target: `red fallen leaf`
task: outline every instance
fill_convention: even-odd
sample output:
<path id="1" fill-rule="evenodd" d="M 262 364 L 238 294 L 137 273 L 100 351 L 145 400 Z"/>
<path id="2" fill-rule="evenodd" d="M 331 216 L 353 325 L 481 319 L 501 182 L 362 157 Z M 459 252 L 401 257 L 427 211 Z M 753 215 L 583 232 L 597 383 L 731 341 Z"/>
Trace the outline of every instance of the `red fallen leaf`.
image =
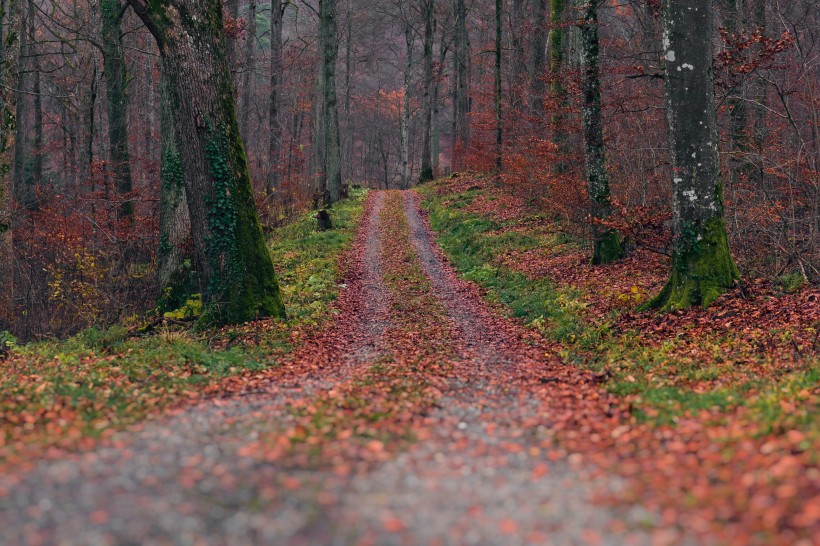
<path id="1" fill-rule="evenodd" d="M 382 525 L 385 531 L 392 533 L 397 533 L 403 531 L 405 527 L 404 523 L 399 518 L 395 517 L 389 517 L 382 520 Z"/>
<path id="2" fill-rule="evenodd" d="M 499 522 L 499 527 L 502 533 L 509 535 L 517 534 L 519 527 L 518 523 L 514 519 L 507 518 L 503 519 Z"/>

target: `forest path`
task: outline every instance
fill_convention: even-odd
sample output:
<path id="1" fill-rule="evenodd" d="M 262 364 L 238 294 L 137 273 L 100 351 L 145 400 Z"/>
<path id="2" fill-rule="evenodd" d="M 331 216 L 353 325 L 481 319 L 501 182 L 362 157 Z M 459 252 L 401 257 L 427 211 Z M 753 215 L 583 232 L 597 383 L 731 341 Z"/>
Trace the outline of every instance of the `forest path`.
<path id="1" fill-rule="evenodd" d="M 335 322 L 271 374 L 269 392 L 205 403 L 116 436 L 109 445 L 55 462 L 39 462 L 30 473 L 0 476 L 0 543 L 5 545 L 212 544 L 650 544 L 653 537 L 637 528 L 652 517 L 638 508 L 615 512 L 592 501 L 600 494 L 621 488 L 620 482 L 589 472 L 578 459 L 564 453 L 553 439 L 553 425 L 582 412 L 608 413 L 611 404 L 586 375 L 559 365 L 532 334 L 487 305 L 475 287 L 459 279 L 436 247 L 413 192 L 373 192 L 352 252 Z M 680 543 L 680 536 L 654 534 L 673 543 Z"/>

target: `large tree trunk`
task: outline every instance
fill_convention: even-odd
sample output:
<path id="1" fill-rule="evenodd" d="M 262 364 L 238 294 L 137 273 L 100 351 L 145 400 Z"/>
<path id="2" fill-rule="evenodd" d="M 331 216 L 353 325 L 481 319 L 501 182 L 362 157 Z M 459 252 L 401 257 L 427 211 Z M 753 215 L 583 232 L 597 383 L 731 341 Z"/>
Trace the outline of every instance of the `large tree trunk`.
<path id="1" fill-rule="evenodd" d="M 712 62 L 712 8 L 710 0 L 665 0 L 663 17 L 664 29 L 663 43 L 666 63 L 666 90 L 673 173 L 673 200 L 674 208 L 672 273 L 666 287 L 648 306 L 669 309 L 685 308 L 694 305 L 708 305 L 733 285 L 739 276 L 730 252 L 726 232 L 718 150 Z"/>
<path id="2" fill-rule="evenodd" d="M 401 125 L 400 159 L 401 163 L 401 189 L 409 189 L 409 137 L 410 115 L 410 93 L 411 79 L 413 64 L 413 47 L 414 43 L 413 30 L 409 23 L 405 23 L 406 61 L 404 69 L 403 98 Z"/>
<path id="3" fill-rule="evenodd" d="M 421 0 L 421 8 L 425 26 L 423 51 L 424 85 L 423 109 L 424 121 L 420 182 L 423 183 L 433 179 L 433 175 L 431 139 L 433 115 L 432 90 L 434 74 L 433 67 L 434 15 L 434 0 Z"/>
<path id="4" fill-rule="evenodd" d="M 279 119 L 280 105 L 280 86 L 283 67 L 282 49 L 283 29 L 283 9 L 282 0 L 271 0 L 271 82 L 269 120 L 270 139 L 269 144 L 269 156 L 270 166 L 267 184 L 267 195 L 272 195 L 279 185 L 279 177 L 282 147 L 282 127 Z"/>
<path id="5" fill-rule="evenodd" d="M 341 156 L 336 82 L 336 62 L 338 53 L 336 0 L 319 0 L 319 43 L 320 65 L 317 89 L 317 122 L 316 143 L 317 193 L 322 195 L 325 206 L 329 206 L 341 199 L 342 186 L 341 169 Z"/>
<path id="6" fill-rule="evenodd" d="M 470 49 L 469 34 L 467 30 L 467 12 L 465 0 L 454 0 L 455 24 L 454 51 L 454 68 L 455 80 L 453 88 L 453 119 L 452 168 L 454 172 L 463 168 L 463 157 L 470 145 L 470 133 L 469 116 L 471 109 L 469 93 L 470 79 Z"/>
<path id="7" fill-rule="evenodd" d="M 592 226 L 593 245 L 592 264 L 608 263 L 624 256 L 619 234 L 613 229 L 601 227 L 596 221 L 604 220 L 611 215 L 610 191 L 606 160 L 602 126 L 601 99 L 599 72 L 598 6 L 600 0 L 584 0 L 582 7 L 583 23 L 581 27 L 582 93 L 582 110 L 588 192 L 591 204 L 593 221 Z"/>
<path id="8" fill-rule="evenodd" d="M 265 241 L 254 202 L 246 157 L 238 129 L 220 0 L 128 0 L 156 39 L 167 70 L 169 88 L 174 107 L 174 123 L 192 228 L 192 237 L 195 260 L 205 292 L 205 312 L 202 320 L 207 323 L 237 323 L 260 317 L 284 316 L 284 310 L 270 254 Z"/>
<path id="9" fill-rule="evenodd" d="M 18 37 L 18 10 L 14 0 L 0 0 L 0 85 L 0 160 L 0 331 L 10 328 L 14 304 L 13 246 L 12 229 L 13 184 L 10 174 L 13 165 L 14 135 L 16 104 L 16 94 L 13 90 L 17 88 L 16 46 Z"/>
<path id="10" fill-rule="evenodd" d="M 160 295 L 158 299 L 160 307 L 164 309 L 176 309 L 183 305 L 189 295 L 202 290 L 191 277 L 193 261 L 191 234 L 191 221 L 189 216 L 181 158 L 178 150 L 174 128 L 172 101 L 167 74 L 168 69 L 163 67 L 161 86 L 161 165 L 160 182 L 159 229 L 160 241 L 157 270 Z"/>
<path id="11" fill-rule="evenodd" d="M 254 51 L 256 39 L 256 17 L 257 5 L 256 0 L 249 0 L 248 7 L 248 20 L 246 34 L 245 52 L 241 109 L 240 128 L 245 146 L 247 151 L 251 148 L 250 131 L 250 117 L 252 101 L 252 95 L 255 70 L 255 58 Z"/>
<path id="12" fill-rule="evenodd" d="M 122 38 L 121 20 L 124 13 L 124 7 L 119 0 L 102 0 L 100 5 L 102 26 L 101 39 L 102 43 L 101 51 L 103 58 L 106 89 L 106 109 L 108 118 L 109 156 L 110 161 L 109 170 L 113 178 L 115 189 L 120 199 L 133 191 L 128 135 L 127 111 L 128 107 L 127 82 L 127 73 Z M 134 206 L 132 201 L 126 200 L 120 205 L 119 216 L 127 218 L 133 216 Z"/>

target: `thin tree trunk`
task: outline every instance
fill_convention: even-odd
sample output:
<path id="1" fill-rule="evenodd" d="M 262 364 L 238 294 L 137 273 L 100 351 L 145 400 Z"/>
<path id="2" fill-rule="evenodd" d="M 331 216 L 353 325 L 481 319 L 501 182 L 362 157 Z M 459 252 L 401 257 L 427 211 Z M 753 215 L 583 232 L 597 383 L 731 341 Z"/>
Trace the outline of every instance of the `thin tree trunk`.
<path id="1" fill-rule="evenodd" d="M 176 141 L 174 126 L 172 101 L 165 67 L 163 67 L 161 85 L 161 156 L 159 222 L 159 235 L 160 242 L 157 267 L 159 292 L 159 306 L 164 309 L 176 309 L 183 305 L 190 295 L 202 289 L 197 280 L 191 279 L 193 258 L 192 254 L 191 223 L 188 210 L 182 164 Z"/>
<path id="2" fill-rule="evenodd" d="M 233 76 L 235 72 L 238 59 L 237 46 L 237 40 L 235 36 L 229 35 L 227 38 L 227 52 L 229 68 Z M 238 21 L 239 17 L 240 0 L 225 0 L 225 7 L 228 15 L 234 22 Z"/>
<path id="3" fill-rule="evenodd" d="M 266 191 L 269 196 L 278 188 L 281 157 L 282 153 L 282 130 L 279 117 L 281 97 L 280 89 L 283 67 L 282 49 L 283 29 L 283 9 L 282 0 L 271 0 L 271 82 L 269 120 L 270 139 L 269 144 L 269 157 L 270 165 Z"/>
<path id="4" fill-rule="evenodd" d="M 511 106 L 516 109 L 525 104 L 528 84 L 528 75 L 525 48 L 524 30 L 527 17 L 526 8 L 527 0 L 511 0 L 510 13 L 510 39 L 511 51 L 512 83 L 510 91 L 511 101 Z"/>
<path id="5" fill-rule="evenodd" d="M 502 172 L 503 164 L 503 130 L 502 107 L 502 36 L 503 0 L 496 0 L 495 4 L 496 26 L 495 57 L 495 105 L 496 127 L 496 135 L 495 166 L 498 173 Z"/>
<path id="6" fill-rule="evenodd" d="M 563 53 L 564 45 L 563 14 L 566 0 L 550 0 L 550 31 L 549 35 L 550 51 L 550 92 L 554 106 L 551 122 L 553 137 L 553 141 L 563 153 L 565 145 L 565 136 L 563 132 L 564 117 L 562 112 L 566 98 L 566 94 L 561 79 L 564 57 Z M 562 172 L 566 169 L 562 158 L 556 164 L 557 172 Z"/>
<path id="7" fill-rule="evenodd" d="M 133 185 L 130 161 L 127 114 L 128 107 L 127 82 L 127 73 L 122 38 L 121 19 L 125 11 L 119 0 L 102 0 L 100 7 L 102 24 L 101 40 L 106 88 L 106 107 L 108 122 L 110 172 L 113 178 L 115 189 L 120 199 L 133 191 Z M 128 200 L 120 204 L 119 213 L 120 217 L 129 218 L 133 216 L 134 206 L 132 201 Z"/>
<path id="8" fill-rule="evenodd" d="M 423 52 L 424 82 L 423 113 L 424 117 L 421 170 L 419 182 L 423 183 L 433 179 L 433 174 L 431 140 L 433 113 L 432 90 L 434 74 L 433 69 L 434 14 L 434 0 L 421 0 L 421 7 L 425 26 Z"/>
<path id="9" fill-rule="evenodd" d="M 13 201 L 13 183 L 10 174 L 13 165 L 16 103 L 16 94 L 13 90 L 18 87 L 18 76 L 16 64 L 16 48 L 19 37 L 18 28 L 18 8 L 13 0 L 0 0 L 0 85 L 0 161 L 0 331 L 9 329 L 14 312 L 13 227 L 12 205 Z"/>
<path id="10" fill-rule="evenodd" d="M 404 72 L 403 99 L 401 125 L 401 141 L 400 145 L 401 165 L 401 189 L 409 189 L 409 175 L 408 171 L 409 163 L 409 143 L 410 109 L 410 92 L 411 78 L 413 63 L 413 47 L 414 43 L 413 34 L 413 30 L 409 23 L 406 23 L 405 29 L 406 55 L 406 60 Z"/>
<path id="11" fill-rule="evenodd" d="M 19 34 L 19 55 L 17 64 L 18 72 L 17 78 L 18 86 L 16 101 L 16 126 L 14 172 L 14 193 L 18 202 L 27 209 L 31 210 L 37 208 L 36 183 L 33 158 L 35 154 L 33 139 L 31 133 L 34 101 L 33 100 L 34 52 L 32 31 L 33 27 L 31 23 L 34 17 L 34 5 L 32 0 L 28 0 L 20 7 L 21 11 Z"/>
<path id="12" fill-rule="evenodd" d="M 316 148 L 316 167 L 318 171 L 318 193 L 322 196 L 325 206 L 330 206 L 341 198 L 342 190 L 340 143 L 336 80 L 336 64 L 338 52 L 336 0 L 319 0 L 319 28 L 320 72 L 318 80 L 318 94 Z"/>
<path id="13" fill-rule="evenodd" d="M 464 162 L 463 158 L 470 145 L 470 135 L 469 116 L 471 108 L 469 93 L 470 79 L 470 48 L 469 35 L 467 29 L 467 12 L 465 0 L 454 0 L 455 24 L 454 55 L 454 67 L 455 79 L 453 93 L 453 117 L 452 170 L 456 171 L 462 168 Z"/>
<path id="14" fill-rule="evenodd" d="M 205 323 L 237 323 L 268 316 L 284 316 L 284 309 L 273 265 L 254 204 L 248 165 L 238 127 L 233 97 L 233 87 L 227 60 L 226 40 L 220 0 L 129 0 L 136 12 L 156 39 L 167 70 L 169 90 L 174 104 L 174 126 L 181 163 L 191 224 L 195 262 L 204 288 Z"/>
<path id="15" fill-rule="evenodd" d="M 444 69 L 447 55 L 449 47 L 444 38 L 444 32 L 439 45 L 439 55 L 433 90 L 433 95 L 432 144 L 432 165 L 435 177 L 440 175 L 440 129 L 439 124 L 441 104 L 440 97 L 442 73 Z"/>
<path id="16" fill-rule="evenodd" d="M 532 53 L 530 70 L 532 75 L 531 86 L 531 98 L 530 105 L 534 114 L 539 115 L 543 113 L 544 107 L 545 78 L 546 58 L 546 50 L 548 37 L 547 26 L 548 0 L 534 0 L 534 5 L 533 22 L 535 30 L 533 35 L 531 51 Z"/>
<path id="17" fill-rule="evenodd" d="M 611 262 L 623 256 L 623 250 L 618 232 L 614 229 L 602 227 L 595 221 L 606 220 L 611 214 L 612 210 L 602 126 L 601 99 L 599 72 L 598 6 L 600 0 L 585 0 L 582 6 L 583 23 L 581 27 L 582 94 L 582 110 L 588 192 L 592 210 L 593 264 L 602 264 Z"/>
<path id="18" fill-rule="evenodd" d="M 249 0 L 248 7 L 248 20 L 246 34 L 245 53 L 243 79 L 240 127 L 244 144 L 248 153 L 252 149 L 250 137 L 250 116 L 252 101 L 252 95 L 255 70 L 255 58 L 254 51 L 256 40 L 256 16 L 257 4 L 256 0 Z"/>
<path id="19" fill-rule="evenodd" d="M 646 306 L 675 309 L 698 305 L 707 306 L 732 286 L 740 276 L 730 253 L 724 217 L 723 193 L 720 175 L 712 64 L 712 8 L 710 0 L 665 0 L 663 17 L 664 29 L 663 41 L 666 67 L 665 81 L 672 161 L 674 218 L 673 227 L 673 262 L 670 278 L 664 290 Z"/>

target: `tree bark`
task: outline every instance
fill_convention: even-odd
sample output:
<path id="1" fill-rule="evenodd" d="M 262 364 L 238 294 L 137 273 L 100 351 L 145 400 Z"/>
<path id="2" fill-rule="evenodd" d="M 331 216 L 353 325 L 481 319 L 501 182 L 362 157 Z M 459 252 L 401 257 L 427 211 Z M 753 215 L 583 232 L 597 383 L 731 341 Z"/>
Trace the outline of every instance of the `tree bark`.
<path id="1" fill-rule="evenodd" d="M 550 54 L 550 93 L 554 103 L 551 123 L 553 134 L 553 142 L 563 151 L 565 144 L 565 136 L 563 132 L 564 119 L 562 110 L 566 99 L 566 94 L 561 79 L 561 74 L 564 58 L 563 52 L 564 46 L 563 14 L 566 0 L 550 0 L 550 30 L 549 34 Z M 556 165 L 558 172 L 562 172 L 564 168 L 563 161 L 559 160 Z"/>
<path id="2" fill-rule="evenodd" d="M 624 256 L 619 233 L 615 229 L 601 227 L 598 222 L 607 218 L 611 215 L 612 210 L 602 125 L 601 98 L 599 71 L 598 6 L 600 0 L 584 0 L 582 7 L 583 23 L 581 27 L 582 93 L 582 112 L 585 149 L 585 159 L 588 191 L 592 212 L 592 236 L 593 242 L 592 263 L 597 265 L 611 262 Z"/>
<path id="3" fill-rule="evenodd" d="M 510 34 L 512 77 L 512 83 L 510 92 L 512 108 L 519 109 L 522 104 L 526 104 L 529 84 L 526 56 L 524 30 L 527 17 L 527 0 L 511 0 L 510 13 Z"/>
<path id="4" fill-rule="evenodd" d="M 254 51 L 256 39 L 256 17 L 257 5 L 256 0 L 249 0 L 248 7 L 248 20 L 246 34 L 245 53 L 243 79 L 241 112 L 240 125 L 243 141 L 247 150 L 251 148 L 250 129 L 250 117 L 252 101 L 252 96 L 255 67 L 255 58 Z"/>
<path id="5" fill-rule="evenodd" d="M 733 285 L 740 276 L 730 253 L 724 217 L 723 193 L 720 175 L 712 64 L 712 8 L 710 0 L 664 0 L 663 24 L 664 28 L 663 42 L 666 66 L 665 80 L 673 173 L 673 202 L 674 208 L 672 266 L 670 278 L 663 291 L 646 306 L 667 309 L 676 309 L 699 305 L 707 306 Z"/>
<path id="6" fill-rule="evenodd" d="M 496 172 L 501 173 L 503 166 L 503 130 L 502 107 L 502 46 L 503 0 L 496 0 L 495 5 L 496 27 L 495 52 L 495 109 L 496 123 L 495 162 Z"/>
<path id="7" fill-rule="evenodd" d="M 157 267 L 159 292 L 159 308 L 164 309 L 176 309 L 182 306 L 191 294 L 203 291 L 196 280 L 192 279 L 193 267 L 191 220 L 189 216 L 181 158 L 178 150 L 174 128 L 172 100 L 168 81 L 167 68 L 163 67 L 161 83 L 161 159 L 160 182 L 159 227 L 160 242 Z"/>
<path id="8" fill-rule="evenodd" d="M 122 38 L 121 20 L 125 10 L 119 0 L 102 0 L 100 5 L 101 15 L 101 51 L 103 59 L 106 90 L 106 109 L 108 118 L 109 156 L 110 163 L 109 170 L 113 178 L 115 190 L 121 199 L 133 191 L 133 185 L 130 161 L 127 114 L 128 107 L 127 82 L 127 73 Z M 119 208 L 119 217 L 128 218 L 133 216 L 134 206 L 132 201 L 124 200 Z"/>
<path id="9" fill-rule="evenodd" d="M 470 47 L 469 34 L 467 30 L 467 12 L 465 0 L 454 0 L 455 24 L 454 51 L 454 68 L 455 80 L 453 88 L 453 117 L 452 170 L 457 171 L 463 167 L 463 157 L 470 145 L 470 133 L 469 116 L 471 109 L 469 92 L 470 82 Z"/>
<path id="10" fill-rule="evenodd" d="M 432 143 L 431 139 L 433 115 L 432 88 L 434 76 L 433 65 L 434 17 L 434 0 L 421 0 L 421 7 L 425 26 L 423 52 L 424 80 L 423 114 L 424 121 L 421 171 L 419 182 L 423 183 L 433 179 L 432 153 Z"/>
<path id="11" fill-rule="evenodd" d="M 20 6 L 19 49 L 17 83 L 16 111 L 15 115 L 16 125 L 16 132 L 14 152 L 14 171 L 13 189 L 17 202 L 30 211 L 37 208 L 36 189 L 39 181 L 36 177 L 36 156 L 40 151 L 35 149 L 35 138 L 32 134 L 35 102 L 34 95 L 35 56 L 33 35 L 34 3 L 29 0 Z"/>
<path id="12" fill-rule="evenodd" d="M 239 132 L 233 97 L 233 86 L 228 64 L 221 0 L 128 0 L 156 40 L 167 71 L 169 89 L 174 108 L 174 126 L 181 162 L 192 231 L 192 238 L 196 266 L 205 289 L 203 322 L 217 324 L 238 323 L 262 317 L 285 315 L 273 265 L 254 204 L 247 160 Z"/>
<path id="13" fill-rule="evenodd" d="M 535 30 L 532 41 L 531 74 L 532 74 L 531 87 L 531 96 L 530 105 L 534 114 L 541 114 L 544 109 L 545 76 L 546 60 L 546 50 L 548 37 L 547 26 L 548 3 L 547 0 L 533 0 L 535 4 L 534 9 L 533 18 Z"/>
<path id="14" fill-rule="evenodd" d="M 319 41 L 320 67 L 317 88 L 317 120 L 316 143 L 317 193 L 322 196 L 325 206 L 330 206 L 341 198 L 342 187 L 341 168 L 341 155 L 336 80 L 336 64 L 338 52 L 336 0 L 319 0 Z"/>
<path id="15" fill-rule="evenodd" d="M 271 0 L 271 81 L 269 123 L 270 138 L 269 145 L 269 156 L 270 166 L 266 189 L 268 196 L 272 195 L 279 185 L 279 177 L 282 148 L 282 129 L 279 116 L 281 106 L 280 87 L 283 65 L 282 51 L 283 29 L 283 9 L 282 0 Z"/>
<path id="16" fill-rule="evenodd" d="M 409 22 L 406 22 L 404 31 L 405 35 L 406 49 L 406 61 L 404 69 L 403 98 L 401 126 L 400 158 L 401 162 L 401 189 L 409 189 L 409 136 L 410 114 L 410 91 L 413 62 L 413 49 L 414 43 L 413 30 Z"/>
<path id="17" fill-rule="evenodd" d="M 0 331 L 9 329 L 14 311 L 13 228 L 13 186 L 10 174 L 13 163 L 15 141 L 14 136 L 16 105 L 16 94 L 13 90 L 17 88 L 16 46 L 19 39 L 18 26 L 19 12 L 14 0 L 0 0 L 0 85 L 0 161 Z"/>

